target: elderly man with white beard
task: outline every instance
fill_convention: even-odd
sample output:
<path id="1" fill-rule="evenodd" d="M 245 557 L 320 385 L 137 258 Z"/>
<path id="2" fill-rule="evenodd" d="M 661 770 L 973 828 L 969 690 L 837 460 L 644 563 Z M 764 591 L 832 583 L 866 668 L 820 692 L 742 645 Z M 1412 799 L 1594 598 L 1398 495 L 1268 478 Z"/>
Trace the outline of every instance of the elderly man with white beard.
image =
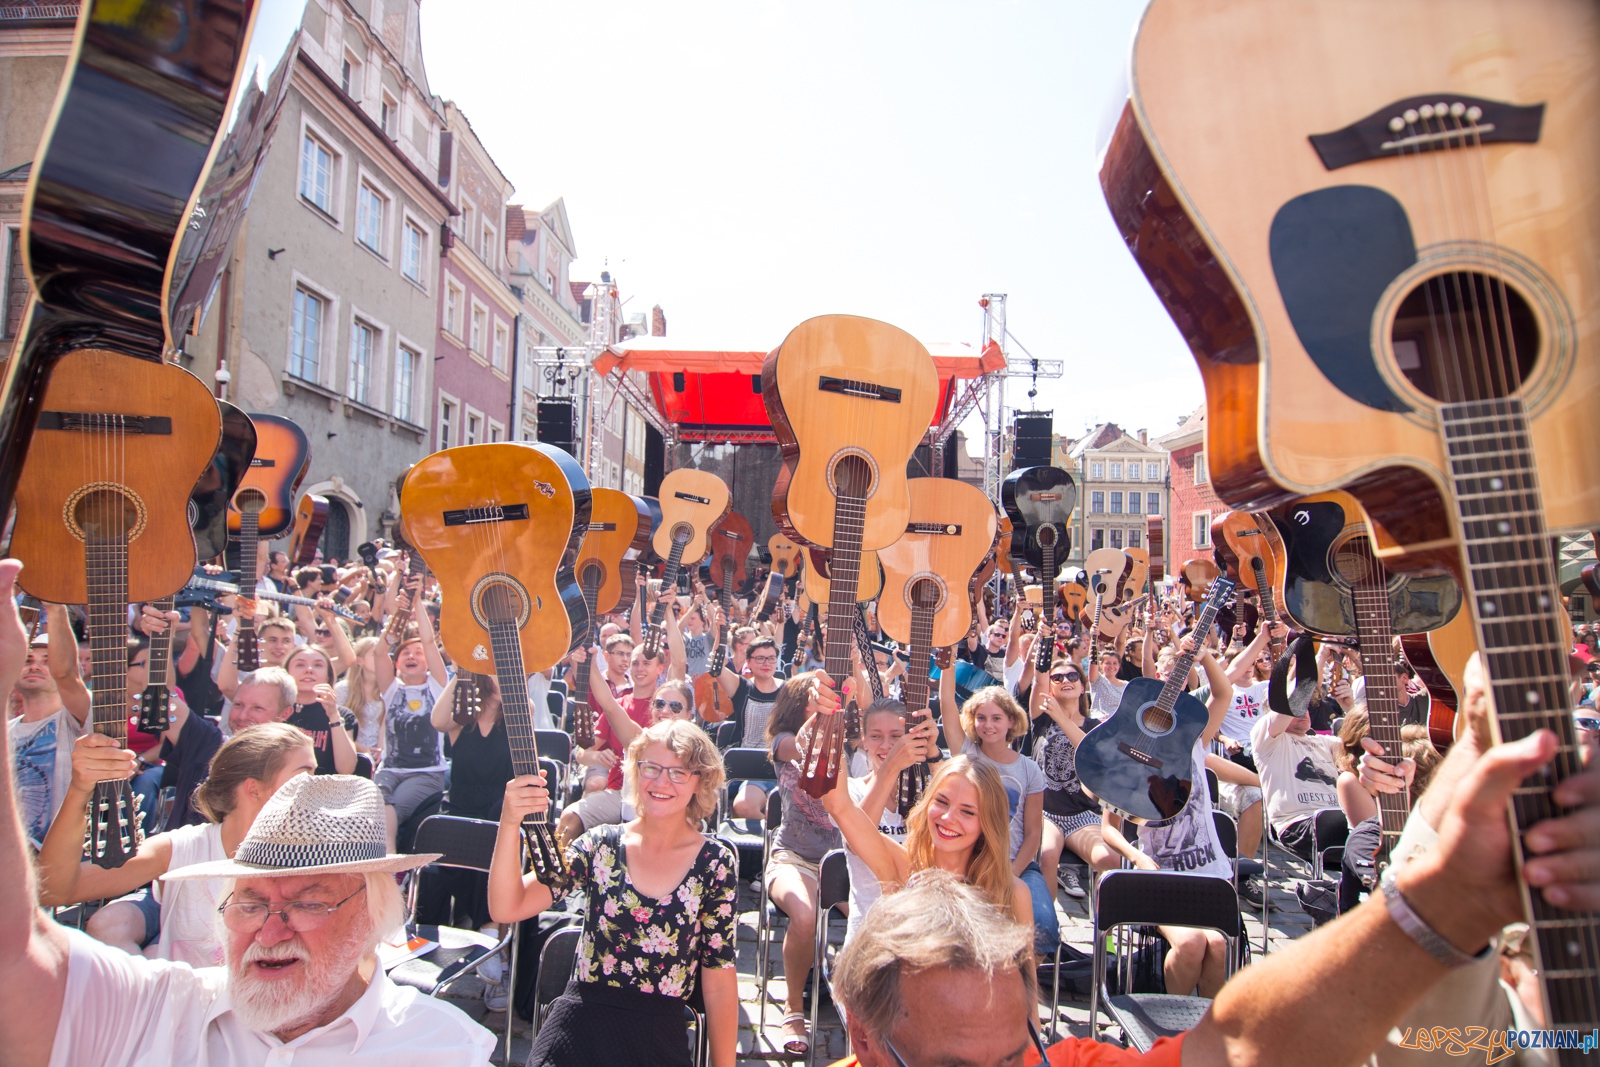
<path id="1" fill-rule="evenodd" d="M 427 1064 L 431 1067 L 487 1065 L 495 1038 L 455 1007 L 392 984 L 376 962 L 376 945 L 400 926 L 404 907 L 393 875 L 438 857 L 385 855 L 383 797 L 369 780 L 343 776 L 298 776 L 269 800 L 232 859 L 170 871 L 168 878 L 227 878 L 232 885 L 218 916 L 227 965 L 195 970 L 184 963 L 138 958 L 55 924 L 37 906 L 33 869 L 19 820 L 9 756 L 0 765 L 0 988 L 7 990 L 8 1008 L 0 1017 L 0 1047 L 7 1067 L 222 1065 Z M 0 560 L 0 693 L 14 685 L 27 651 L 13 596 L 20 563 Z"/>

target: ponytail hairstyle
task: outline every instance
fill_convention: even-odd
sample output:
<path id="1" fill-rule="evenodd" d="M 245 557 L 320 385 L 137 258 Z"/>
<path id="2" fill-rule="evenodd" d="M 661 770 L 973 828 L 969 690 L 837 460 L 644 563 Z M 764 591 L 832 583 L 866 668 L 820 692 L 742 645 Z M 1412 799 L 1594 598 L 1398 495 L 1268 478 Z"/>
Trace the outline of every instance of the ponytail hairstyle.
<path id="1" fill-rule="evenodd" d="M 311 747 L 310 735 L 285 723 L 273 722 L 254 725 L 240 731 L 221 746 L 211 760 L 208 777 L 195 790 L 190 799 L 190 805 L 212 823 L 220 823 L 235 809 L 237 786 L 248 780 L 270 782 L 279 772 L 290 754 L 297 749 Z"/>

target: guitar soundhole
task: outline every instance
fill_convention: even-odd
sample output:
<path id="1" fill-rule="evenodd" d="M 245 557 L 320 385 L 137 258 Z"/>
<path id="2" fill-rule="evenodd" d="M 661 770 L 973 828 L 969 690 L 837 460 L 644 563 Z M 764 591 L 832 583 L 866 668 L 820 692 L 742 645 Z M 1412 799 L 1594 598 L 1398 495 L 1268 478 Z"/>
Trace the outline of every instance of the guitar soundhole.
<path id="1" fill-rule="evenodd" d="M 1390 335 L 1397 367 L 1418 390 L 1434 400 L 1454 403 L 1502 397 L 1515 393 L 1534 368 L 1541 343 L 1536 316 L 1522 295 L 1503 280 L 1477 272 L 1460 271 L 1435 276 L 1420 283 L 1400 304 Z"/>
<path id="2" fill-rule="evenodd" d="M 864 457 L 853 453 L 842 456 L 832 469 L 831 476 L 837 496 L 848 496 L 863 499 L 868 496 L 872 484 L 873 474 L 871 467 Z"/>
<path id="3" fill-rule="evenodd" d="M 477 591 L 477 600 L 482 618 L 486 624 L 512 624 L 520 627 L 527 619 L 531 605 L 525 593 L 502 578 L 498 580 L 489 580 L 480 585 Z"/>
<path id="4" fill-rule="evenodd" d="M 268 500 L 262 491 L 253 487 L 246 487 L 239 490 L 235 497 L 235 506 L 243 513 L 260 513 L 266 506 Z"/>
<path id="5" fill-rule="evenodd" d="M 1333 570 L 1342 581 L 1353 587 L 1367 580 L 1372 574 L 1372 560 L 1363 552 L 1354 547 L 1354 540 L 1335 547 L 1333 558 Z M 1362 533 L 1357 536 L 1364 539 L 1366 534 Z"/>
<path id="6" fill-rule="evenodd" d="M 686 523 L 679 523 L 674 526 L 671 536 L 674 543 L 686 545 L 692 538 L 694 534 L 694 530 L 692 526 Z"/>
<path id="7" fill-rule="evenodd" d="M 137 499 L 125 488 L 109 483 L 96 483 L 79 490 L 68 502 L 69 526 L 79 539 L 105 541 L 131 541 L 144 527 L 143 509 Z"/>
<path id="8" fill-rule="evenodd" d="M 939 584 L 932 579 L 923 579 L 918 581 L 913 585 L 910 596 L 911 605 L 915 608 L 932 611 L 937 608 L 942 596 Z"/>

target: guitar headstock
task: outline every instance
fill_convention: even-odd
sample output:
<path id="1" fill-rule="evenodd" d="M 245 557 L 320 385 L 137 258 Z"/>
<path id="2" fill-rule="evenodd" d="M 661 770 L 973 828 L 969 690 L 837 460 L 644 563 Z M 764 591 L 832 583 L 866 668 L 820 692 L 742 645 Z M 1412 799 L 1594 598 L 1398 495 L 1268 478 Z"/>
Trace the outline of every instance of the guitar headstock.
<path id="1" fill-rule="evenodd" d="M 108 870 L 121 867 L 137 852 L 143 841 L 142 816 L 142 798 L 133 792 L 129 779 L 98 782 L 91 803 L 84 852 L 94 864 Z"/>
<path id="2" fill-rule="evenodd" d="M 158 734 L 168 729 L 170 722 L 170 691 L 166 685 L 148 684 L 140 696 L 140 702 L 138 726 L 143 733 Z"/>
<path id="3" fill-rule="evenodd" d="M 458 725 L 466 726 L 474 723 L 483 706 L 483 689 L 476 674 L 468 671 L 458 671 L 452 709 L 452 719 Z"/>

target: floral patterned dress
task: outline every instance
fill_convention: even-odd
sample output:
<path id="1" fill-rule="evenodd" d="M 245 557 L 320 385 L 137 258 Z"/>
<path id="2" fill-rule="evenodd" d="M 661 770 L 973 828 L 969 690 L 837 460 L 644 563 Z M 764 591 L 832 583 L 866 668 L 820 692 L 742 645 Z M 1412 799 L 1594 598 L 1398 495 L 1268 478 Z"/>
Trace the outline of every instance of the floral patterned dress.
<path id="1" fill-rule="evenodd" d="M 737 883 L 737 861 L 731 849 L 722 841 L 706 838 L 688 874 L 670 896 L 652 899 L 635 889 L 628 875 L 621 825 L 605 825 L 585 833 L 569 847 L 567 854 L 575 885 L 588 889 L 589 904 L 576 960 L 575 981 L 686 999 L 693 992 L 700 970 L 734 966 Z"/>

